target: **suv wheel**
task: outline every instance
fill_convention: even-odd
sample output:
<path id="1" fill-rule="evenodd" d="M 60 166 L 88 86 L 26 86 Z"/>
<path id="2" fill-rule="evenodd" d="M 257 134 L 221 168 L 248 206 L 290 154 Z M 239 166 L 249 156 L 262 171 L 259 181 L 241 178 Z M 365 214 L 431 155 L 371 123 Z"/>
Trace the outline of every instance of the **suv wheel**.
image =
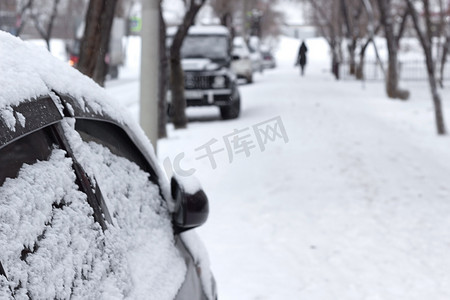
<path id="1" fill-rule="evenodd" d="M 226 120 L 229 119 L 234 119 L 238 117 L 240 113 L 240 97 L 236 98 L 238 99 L 232 101 L 230 104 L 230 105 L 224 107 L 220 107 L 220 111 L 222 119 Z"/>

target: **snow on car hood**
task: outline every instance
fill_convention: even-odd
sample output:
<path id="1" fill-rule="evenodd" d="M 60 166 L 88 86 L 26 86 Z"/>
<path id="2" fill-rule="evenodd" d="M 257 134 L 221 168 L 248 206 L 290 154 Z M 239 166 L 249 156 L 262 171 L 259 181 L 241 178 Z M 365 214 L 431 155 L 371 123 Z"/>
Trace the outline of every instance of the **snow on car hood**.
<path id="1" fill-rule="evenodd" d="M 15 125 L 14 122 L 19 122 L 11 116 L 11 106 L 16 106 L 22 102 L 31 100 L 50 93 L 54 90 L 62 94 L 68 94 L 77 100 L 81 107 L 87 107 L 86 102 L 96 114 L 107 115 L 118 122 L 127 126 L 132 130 L 147 153 L 155 163 L 156 172 L 158 176 L 163 195 L 168 202 L 171 198 L 169 184 L 165 174 L 157 163 L 156 155 L 150 142 L 141 128 L 134 120 L 132 116 L 108 93 L 90 78 L 82 74 L 74 68 L 52 56 L 46 49 L 25 41 L 6 32 L 0 31 L 0 122 L 4 122 L 10 127 Z M 169 208 L 173 209 L 173 203 L 169 203 Z"/>
<path id="2" fill-rule="evenodd" d="M 182 67 L 184 71 L 199 71 L 212 70 L 216 70 L 220 67 L 217 63 L 213 63 L 211 59 L 203 58 L 190 58 L 188 59 L 182 59 L 181 64 L 182 62 Z"/>

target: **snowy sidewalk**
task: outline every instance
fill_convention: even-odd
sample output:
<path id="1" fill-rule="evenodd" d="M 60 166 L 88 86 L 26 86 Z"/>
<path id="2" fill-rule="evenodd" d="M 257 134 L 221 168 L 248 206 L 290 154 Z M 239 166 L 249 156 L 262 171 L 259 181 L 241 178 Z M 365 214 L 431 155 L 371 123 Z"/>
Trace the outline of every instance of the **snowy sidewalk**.
<path id="1" fill-rule="evenodd" d="M 308 63 L 305 77 L 300 77 L 298 68 L 293 67 L 299 42 L 282 37 L 277 57 L 279 67 L 256 76 L 254 84 L 240 86 L 243 107 L 241 118 L 222 122 L 217 109 L 188 109 L 191 121 L 187 130 L 169 130 L 169 138 L 159 142 L 158 153 L 161 161 L 174 161 L 177 155 L 184 154 L 180 167 L 194 170 L 210 199 L 210 217 L 207 223 L 197 230 L 209 250 L 221 300 L 278 299 L 381 299 L 450 299 L 450 185 L 448 179 L 450 172 L 450 137 L 436 137 L 432 107 L 427 82 L 404 83 L 413 95 L 407 103 L 386 99 L 382 82 L 361 83 L 348 81 L 336 82 L 327 71 L 329 67 L 327 47 L 322 40 L 308 40 Z M 108 89 L 127 106 L 134 115 L 138 116 L 138 82 L 126 79 L 109 85 Z M 254 127 L 279 116 L 289 142 L 279 136 L 273 141 L 268 140 L 264 152 L 260 148 Z M 228 151 L 235 130 L 253 146 L 246 157 L 245 152 Z M 450 130 L 450 91 L 447 87 L 442 95 L 448 126 Z M 209 143 L 214 152 L 215 169 L 205 155 L 205 146 Z"/>
<path id="2" fill-rule="evenodd" d="M 159 143 L 160 160 L 168 157 L 173 161 L 177 154 L 185 152 L 182 168 L 194 168 L 211 201 L 211 214 L 207 224 L 198 230 L 208 248 L 221 299 L 450 299 L 450 233 L 450 188 L 447 176 L 450 172 L 450 137 L 438 138 L 435 133 L 428 88 L 425 81 L 412 89 L 413 97 L 409 103 L 386 100 L 382 83 L 366 83 L 364 90 L 358 82 L 336 82 L 325 70 L 328 66 L 326 49 L 322 41 L 309 41 L 309 62 L 305 77 L 301 78 L 293 65 L 297 49 L 297 42 L 283 38 L 278 54 L 279 68 L 256 77 L 255 84 L 241 86 L 243 109 L 241 118 L 233 121 L 220 121 L 217 111 L 197 110 L 188 112 L 198 120 L 190 123 L 188 130 L 170 131 L 170 138 Z M 256 141 L 252 126 L 280 116 L 290 142 L 280 138 L 266 145 L 265 151 L 261 151 Z M 255 146 L 247 158 L 244 153 L 234 153 L 231 164 L 224 139 L 236 129 L 252 136 Z M 213 139 L 217 140 L 210 148 L 223 150 L 214 156 L 217 167 L 213 169 L 208 159 L 199 159 L 203 152 L 197 150 Z M 447 114 L 450 103 L 445 102 Z"/>

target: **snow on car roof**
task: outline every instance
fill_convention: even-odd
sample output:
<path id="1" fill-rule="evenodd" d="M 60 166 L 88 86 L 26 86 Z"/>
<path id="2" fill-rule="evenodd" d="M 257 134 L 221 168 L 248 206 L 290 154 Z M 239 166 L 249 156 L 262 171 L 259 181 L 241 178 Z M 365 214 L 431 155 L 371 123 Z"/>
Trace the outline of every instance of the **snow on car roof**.
<path id="1" fill-rule="evenodd" d="M 217 25 L 210 25 L 204 26 L 194 25 L 196 26 L 191 26 L 189 29 L 188 34 L 193 35 L 229 35 L 229 32 L 227 28 L 223 26 Z M 167 30 L 167 35 L 171 36 L 175 35 L 176 31 L 177 31 L 177 27 L 169 27 Z"/>
<path id="2" fill-rule="evenodd" d="M 11 106 L 16 106 L 25 101 L 31 101 L 41 96 L 48 95 L 53 90 L 59 93 L 70 95 L 79 102 L 81 107 L 87 107 L 85 103 L 98 114 L 107 115 L 119 123 L 124 124 L 131 129 L 153 162 L 157 162 L 152 145 L 141 128 L 128 113 L 126 109 L 122 108 L 114 98 L 90 78 L 82 74 L 76 69 L 52 56 L 46 49 L 25 41 L 6 32 L 0 30 L 0 121 L 11 126 Z M 154 166 L 159 178 L 159 182 L 166 200 L 170 199 L 169 183 L 165 178 L 165 174 L 159 166 Z"/>
<path id="3" fill-rule="evenodd" d="M 89 102 L 97 103 L 102 105 L 92 105 L 101 110 L 96 113 L 105 112 L 119 122 L 124 122 L 124 117 L 118 113 L 111 103 L 107 103 L 104 99 L 111 98 L 93 80 L 86 76 L 80 76 L 79 72 L 64 62 L 54 58 L 46 49 L 24 41 L 5 32 L 0 31 L 0 86 L 2 87 L 0 91 L 0 109 L 20 104 L 21 102 L 49 94 L 53 90 L 64 94 L 68 94 L 79 100 L 83 99 Z"/>

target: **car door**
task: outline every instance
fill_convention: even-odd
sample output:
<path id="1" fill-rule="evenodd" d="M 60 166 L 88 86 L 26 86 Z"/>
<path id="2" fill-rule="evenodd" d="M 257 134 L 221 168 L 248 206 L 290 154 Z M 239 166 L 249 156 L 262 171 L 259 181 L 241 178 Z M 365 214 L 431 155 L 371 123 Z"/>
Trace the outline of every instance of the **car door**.
<path id="1" fill-rule="evenodd" d="M 207 299 L 205 295 L 196 264 L 191 254 L 178 235 L 174 235 L 171 216 L 168 210 L 166 201 L 161 197 L 156 173 L 138 148 L 123 129 L 116 124 L 104 120 L 91 118 L 77 118 L 74 127 L 80 138 L 73 138 L 71 143 L 74 154 L 90 175 L 96 180 L 104 197 L 113 221 L 126 238 L 130 249 L 127 256 L 130 263 L 130 275 L 134 280 L 134 290 L 131 294 L 138 298 L 142 295 L 152 295 L 163 286 L 168 299 Z M 167 299 L 158 294 L 157 299 Z M 66 130 L 70 132 L 71 128 L 67 125 Z M 153 297 L 142 297 L 148 299 Z"/>
<path id="2" fill-rule="evenodd" d="M 87 195 L 80 190 L 72 159 L 59 143 L 54 130 L 55 123 L 14 137 L 10 142 L 0 147 L 0 259 L 1 263 L 0 294 L 2 299 L 65 299 L 75 297 L 100 298 L 103 290 L 97 288 L 102 277 L 106 277 L 110 271 L 105 254 L 105 237 L 101 227 L 94 219 L 92 209 L 87 200 Z M 30 118 L 26 118 L 28 124 L 41 124 Z M 7 130 L 2 127 L 2 139 Z"/>
<path id="3" fill-rule="evenodd" d="M 127 272 L 132 282 L 132 288 L 127 296 L 133 299 L 174 299 L 183 283 L 186 275 L 186 264 L 175 245 L 171 217 L 166 201 L 162 198 L 155 173 L 143 155 L 122 128 L 113 123 L 98 119 L 77 119 L 75 124 L 67 124 L 63 127 L 75 157 L 98 186 L 105 201 L 112 219 L 111 236 L 119 240 L 123 248 L 124 257 L 121 264 L 127 264 Z"/>
<path id="4" fill-rule="evenodd" d="M 33 102 L 27 102 L 12 112 L 17 118 L 26 120 L 17 124 L 14 130 L 6 128 L 4 123 L 0 122 L 0 276 L 0 298 L 21 299 L 35 298 L 64 299 L 109 299 L 113 298 L 148 299 L 205 299 L 197 268 L 191 255 L 179 237 L 174 235 L 170 214 L 159 190 L 158 179 L 151 165 L 121 127 L 105 120 L 64 118 L 51 99 L 46 98 Z"/>

